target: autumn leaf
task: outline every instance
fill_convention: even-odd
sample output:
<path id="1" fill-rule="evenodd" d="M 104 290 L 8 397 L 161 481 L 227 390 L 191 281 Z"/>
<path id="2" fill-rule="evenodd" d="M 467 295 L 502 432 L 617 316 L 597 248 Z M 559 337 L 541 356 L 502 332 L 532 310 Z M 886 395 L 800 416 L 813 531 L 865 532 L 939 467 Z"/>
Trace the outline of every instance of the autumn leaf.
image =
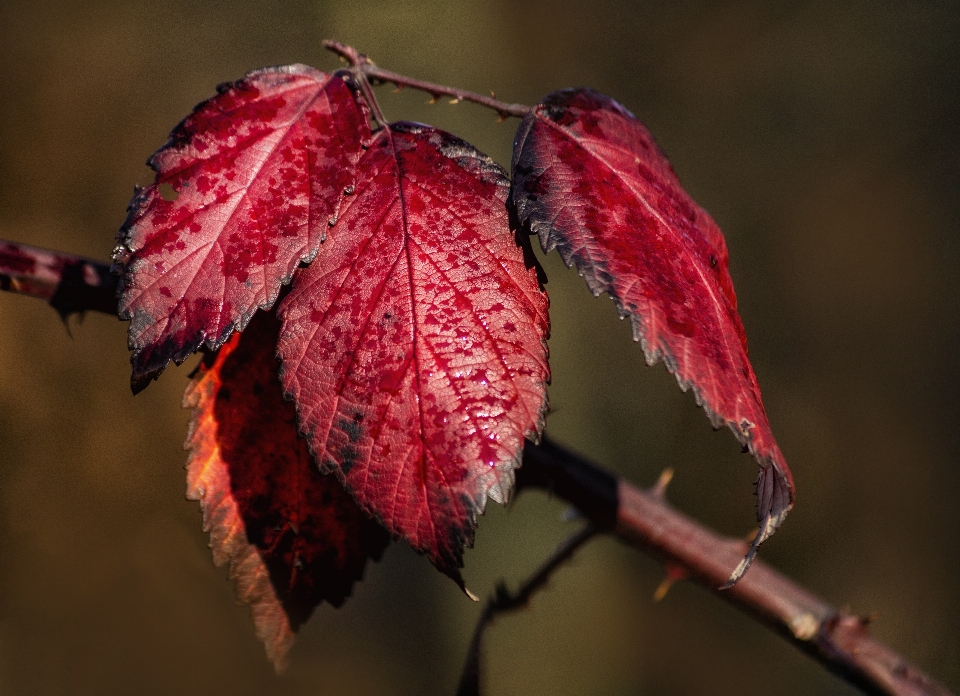
<path id="1" fill-rule="evenodd" d="M 684 191 L 672 168 L 646 128 L 616 101 L 585 88 L 552 92 L 523 120 L 514 143 L 512 198 L 520 221 L 538 235 L 545 252 L 556 248 L 567 265 L 576 267 L 595 296 L 607 291 L 613 298 L 621 317 L 630 317 L 635 340 L 641 343 L 648 365 L 662 360 L 684 390 L 691 388 L 715 428 L 726 424 L 760 464 L 757 507 L 761 528 L 750 554 L 735 574 L 743 573 L 759 546 L 782 522 L 793 503 L 793 482 L 788 466 L 775 441 L 762 403 L 757 380 L 747 356 L 746 337 L 737 311 L 724 237 L 715 222 Z"/>
<path id="2" fill-rule="evenodd" d="M 302 429 L 322 470 L 335 471 L 364 509 L 460 583 L 463 545 L 472 545 L 477 513 L 482 513 L 487 496 L 502 503 L 509 495 L 525 438 L 536 438 L 543 424 L 547 362 L 547 300 L 508 223 L 506 204 L 509 184 L 501 168 L 467 144 L 430 126 L 398 123 L 378 130 L 358 162 L 356 184 L 317 260 L 297 275 L 291 292 L 278 307 L 283 327 L 278 346 L 283 363 L 281 382 L 296 404 Z"/>
<path id="3" fill-rule="evenodd" d="M 142 390 L 172 359 L 177 365 L 202 345 L 216 350 L 234 331 L 242 330 L 257 310 L 271 307 L 299 264 L 313 259 L 352 179 L 362 140 L 370 135 L 365 112 L 344 80 L 300 64 L 252 72 L 237 82 L 221 85 L 216 96 L 200 105 L 172 132 L 169 142 L 152 156 L 148 163 L 157 173 L 155 183 L 139 191 L 130 204 L 128 218 L 119 233 L 114 257 L 122 273 L 118 314 L 131 322 L 129 330 L 133 391 Z"/>
<path id="4" fill-rule="evenodd" d="M 350 593 L 354 582 L 361 579 L 368 558 L 379 559 L 390 538 L 382 527 L 362 512 L 335 476 L 319 474 L 297 429 L 294 406 L 283 399 L 274 347 L 280 326 L 273 313 L 258 312 L 242 334 L 236 334 L 214 354 L 208 354 L 187 388 L 183 404 L 193 410 L 188 438 L 188 498 L 200 501 L 216 565 L 228 564 L 240 600 L 251 607 L 258 638 L 265 643 L 267 654 L 278 669 L 282 669 L 296 632 L 322 600 L 339 607 Z"/>

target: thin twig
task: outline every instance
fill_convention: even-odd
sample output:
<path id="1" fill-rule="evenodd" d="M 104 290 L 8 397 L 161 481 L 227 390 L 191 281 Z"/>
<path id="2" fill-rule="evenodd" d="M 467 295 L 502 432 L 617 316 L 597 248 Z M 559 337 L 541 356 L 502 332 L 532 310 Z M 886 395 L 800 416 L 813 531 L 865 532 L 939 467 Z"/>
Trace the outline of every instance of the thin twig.
<path id="1" fill-rule="evenodd" d="M 868 620 L 837 609 L 758 560 L 737 585 L 727 591 L 717 589 L 744 555 L 746 541 L 720 536 L 670 506 L 658 490 L 644 491 L 590 463 L 583 457 L 544 438 L 540 445 L 526 444 L 523 467 L 517 471 L 517 489 L 540 487 L 576 506 L 598 531 L 606 531 L 662 560 L 669 567 L 686 570 L 690 577 L 768 626 L 825 667 L 868 693 L 901 696 L 949 696 L 949 691 L 896 652 L 869 635 Z M 0 289 L 15 291 L 54 303 L 52 298 L 61 297 L 58 312 L 93 310 L 115 314 L 117 305 L 103 298 L 111 280 L 109 265 L 24 245 L 0 242 Z M 82 272 L 78 283 L 67 278 L 79 268 Z"/>
<path id="2" fill-rule="evenodd" d="M 324 47 L 345 59 L 354 70 L 365 76 L 373 83 L 390 83 L 398 87 L 407 87 L 429 93 L 434 101 L 443 96 L 449 97 L 456 102 L 465 101 L 484 106 L 497 112 L 502 120 L 512 116 L 521 118 L 531 111 L 531 107 L 520 104 L 503 102 L 491 97 L 442 85 L 419 80 L 379 68 L 364 54 L 352 47 L 332 40 L 324 40 Z"/>
<path id="3" fill-rule="evenodd" d="M 498 615 L 517 610 L 527 605 L 535 592 L 544 587 L 554 572 L 574 555 L 573 554 L 600 531 L 592 524 L 588 523 L 585 527 L 561 543 L 536 571 L 526 579 L 515 593 L 510 593 L 503 583 L 498 584 L 494 595 L 489 598 L 478 620 L 471 642 L 456 696 L 479 696 L 482 666 L 482 640 L 486 629 Z"/>

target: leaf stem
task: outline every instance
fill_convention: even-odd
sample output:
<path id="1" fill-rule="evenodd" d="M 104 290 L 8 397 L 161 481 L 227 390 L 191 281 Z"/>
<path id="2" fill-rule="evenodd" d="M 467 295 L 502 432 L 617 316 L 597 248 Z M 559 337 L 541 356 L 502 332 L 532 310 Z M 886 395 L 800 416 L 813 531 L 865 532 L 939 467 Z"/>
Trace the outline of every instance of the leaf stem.
<path id="1" fill-rule="evenodd" d="M 325 48 L 345 59 L 351 66 L 354 72 L 364 75 L 373 84 L 391 83 L 399 88 L 406 87 L 429 93 L 434 101 L 443 96 L 450 97 L 454 102 L 467 101 L 489 108 L 497 112 L 501 121 L 511 116 L 521 118 L 531 111 L 531 107 L 520 104 L 503 102 L 491 96 L 487 96 L 434 83 L 419 80 L 379 68 L 364 54 L 352 47 L 332 40 L 324 40 L 323 44 Z"/>

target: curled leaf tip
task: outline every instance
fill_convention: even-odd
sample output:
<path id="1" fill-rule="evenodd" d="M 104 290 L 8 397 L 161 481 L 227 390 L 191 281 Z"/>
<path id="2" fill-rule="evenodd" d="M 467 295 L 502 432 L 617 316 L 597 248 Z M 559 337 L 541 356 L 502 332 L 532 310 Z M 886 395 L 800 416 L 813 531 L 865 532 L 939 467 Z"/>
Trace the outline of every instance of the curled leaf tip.
<path id="1" fill-rule="evenodd" d="M 639 342 L 649 365 L 662 361 L 684 391 L 690 390 L 715 429 L 727 425 L 762 468 L 758 488 L 758 518 L 764 526 L 738 576 L 744 572 L 760 543 L 779 526 L 792 504 L 792 482 L 787 464 L 777 445 L 761 399 L 759 385 L 747 355 L 746 336 L 737 308 L 726 243 L 718 225 L 684 190 L 674 170 L 646 127 L 621 105 L 610 98 L 587 89 L 569 89 L 551 93 L 524 117 L 514 143 L 512 201 L 519 226 L 538 235 L 544 253 L 556 249 L 567 266 L 576 268 L 593 295 L 610 294 L 621 317 L 631 319 L 634 339 Z"/>
<path id="2" fill-rule="evenodd" d="M 782 524 L 793 505 L 793 491 L 792 480 L 772 464 L 762 469 L 757 482 L 758 510 L 762 515 L 760 527 L 745 557 L 737 566 L 725 584 L 719 588 L 723 590 L 732 588 L 746 573 L 756 556 L 761 544 L 771 537 Z"/>
<path id="3" fill-rule="evenodd" d="M 734 570 L 728 580 L 718 589 L 725 590 L 730 589 L 742 578 L 749 568 L 754 560 L 761 544 L 773 534 L 777 527 L 775 519 L 769 515 L 764 518 L 758 531 L 747 553 Z"/>

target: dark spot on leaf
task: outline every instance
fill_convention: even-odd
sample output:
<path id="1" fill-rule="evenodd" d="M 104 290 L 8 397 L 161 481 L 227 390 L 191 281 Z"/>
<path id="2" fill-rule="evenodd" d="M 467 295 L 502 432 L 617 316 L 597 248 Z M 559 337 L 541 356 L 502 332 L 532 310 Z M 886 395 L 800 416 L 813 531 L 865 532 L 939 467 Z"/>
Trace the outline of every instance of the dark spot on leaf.
<path id="1" fill-rule="evenodd" d="M 348 475 L 350 471 L 355 465 L 359 458 L 359 452 L 351 445 L 344 445 L 340 450 L 340 467 L 344 474 L 344 475 Z"/>
<path id="2" fill-rule="evenodd" d="M 346 433 L 351 443 L 355 443 L 359 441 L 362 436 L 362 429 L 360 425 L 360 421 L 363 417 L 358 414 L 353 420 L 342 419 L 338 422 L 338 426 Z"/>
<path id="3" fill-rule="evenodd" d="M 550 105 L 543 107 L 542 112 L 549 118 L 554 121 L 558 121 L 566 113 L 566 109 L 559 105 Z"/>
<path id="4" fill-rule="evenodd" d="M 789 471 L 773 438 L 746 353 L 745 339 L 727 266 L 722 233 L 710 216 L 683 190 L 668 160 L 643 124 L 614 100 L 584 88 L 552 92 L 522 123 L 515 140 L 513 198 L 520 224 L 537 233 L 544 251 L 558 250 L 564 262 L 578 271 L 593 294 L 610 293 L 621 317 L 630 317 L 636 340 L 640 340 L 649 363 L 662 359 L 684 390 L 693 388 L 698 402 L 705 407 L 714 428 L 728 423 L 741 441 L 747 443 L 762 467 L 773 463 L 789 497 L 792 486 Z M 694 272 L 706 263 L 712 271 L 706 275 Z"/>
<path id="5" fill-rule="evenodd" d="M 387 521 L 388 530 L 430 557 L 438 568 L 456 578 L 463 544 L 476 524 L 477 503 L 492 486 L 505 489 L 513 482 L 489 467 L 499 459 L 491 448 L 517 449 L 525 433 L 535 431 L 543 405 L 547 371 L 545 347 L 547 301 L 537 285 L 528 235 L 523 253 L 513 242 L 507 199 L 509 183 L 502 168 L 464 142 L 429 126 L 401 123 L 382 128 L 360 156 L 357 178 L 333 189 L 344 204 L 328 248 L 299 274 L 279 311 L 285 318 L 277 349 L 287 368 L 281 378 L 298 405 L 302 430 L 317 429 L 307 438 L 314 452 L 337 461 L 332 467 L 349 488 L 360 493 L 366 513 Z M 420 363 L 413 359 L 418 334 L 431 346 L 431 360 Z M 360 200 L 351 206 L 342 193 L 353 182 Z M 463 414 L 490 414 L 493 408 L 497 415 L 482 415 L 483 428 Z M 508 373 L 514 385 L 503 390 L 498 381 Z M 413 253 L 397 255 L 408 238 Z M 332 214 L 328 211 L 318 220 L 323 227 Z M 295 355 L 315 355 L 315 360 L 301 361 Z M 463 491 L 472 504 L 460 504 Z M 432 532 L 422 533 L 428 519 Z"/>

